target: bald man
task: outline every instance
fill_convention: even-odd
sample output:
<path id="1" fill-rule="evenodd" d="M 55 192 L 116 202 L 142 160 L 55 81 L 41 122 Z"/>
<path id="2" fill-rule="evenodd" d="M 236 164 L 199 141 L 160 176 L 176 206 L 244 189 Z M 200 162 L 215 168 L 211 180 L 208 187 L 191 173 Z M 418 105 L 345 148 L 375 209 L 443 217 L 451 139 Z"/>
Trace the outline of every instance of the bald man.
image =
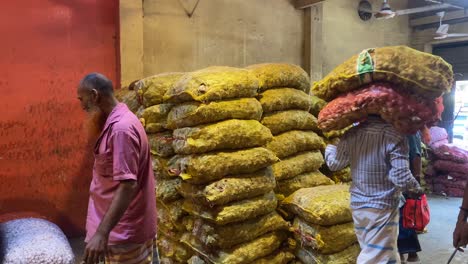
<path id="1" fill-rule="evenodd" d="M 152 263 L 153 253 L 153 242 L 156 231 L 155 185 L 150 157 L 150 149 L 145 131 L 137 117 L 129 110 L 125 104 L 118 102 L 114 95 L 112 82 L 103 75 L 96 73 L 92 73 L 85 76 L 78 86 L 78 98 L 84 111 L 89 112 L 91 123 L 91 131 L 95 136 L 93 177 L 91 182 L 86 227 L 86 249 L 83 263 L 89 264 L 102 263 L 105 258 L 105 263 L 132 263 L 141 264 Z"/>

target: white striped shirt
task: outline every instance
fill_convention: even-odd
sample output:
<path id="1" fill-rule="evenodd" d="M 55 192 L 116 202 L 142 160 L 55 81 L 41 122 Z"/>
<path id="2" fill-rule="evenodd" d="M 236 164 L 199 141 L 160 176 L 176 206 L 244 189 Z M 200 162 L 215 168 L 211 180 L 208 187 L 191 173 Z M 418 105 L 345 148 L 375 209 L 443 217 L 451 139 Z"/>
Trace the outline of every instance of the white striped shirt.
<path id="1" fill-rule="evenodd" d="M 417 181 L 412 175 L 409 167 L 408 152 L 408 145 L 406 137 L 395 130 L 391 125 L 386 123 L 378 117 L 369 117 L 368 121 L 365 122 L 347 132 L 337 146 L 328 145 L 325 152 L 326 163 L 332 171 L 336 171 L 350 165 L 352 177 L 351 196 L 351 209 L 372 208 L 382 209 L 397 208 L 399 201 L 399 196 L 402 191 L 414 189 L 420 187 Z"/>

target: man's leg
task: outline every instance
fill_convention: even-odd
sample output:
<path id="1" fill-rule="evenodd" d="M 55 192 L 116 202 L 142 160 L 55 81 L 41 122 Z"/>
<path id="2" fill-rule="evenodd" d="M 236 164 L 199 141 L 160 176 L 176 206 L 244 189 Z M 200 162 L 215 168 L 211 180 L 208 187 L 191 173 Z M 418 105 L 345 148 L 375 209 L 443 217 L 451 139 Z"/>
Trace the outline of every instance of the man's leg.
<path id="1" fill-rule="evenodd" d="M 365 208 L 363 209 L 353 210 L 353 216 L 356 234 L 361 247 L 361 252 L 357 261 L 358 264 L 385 264 L 400 263 L 400 258 L 397 246 L 399 212 L 397 208 L 393 210 L 385 210 L 369 208 Z"/>
<path id="2" fill-rule="evenodd" d="M 153 255 L 154 241 L 150 240 L 143 244 L 133 244 L 121 245 L 109 246 L 106 253 L 105 264 L 153 264 Z"/>

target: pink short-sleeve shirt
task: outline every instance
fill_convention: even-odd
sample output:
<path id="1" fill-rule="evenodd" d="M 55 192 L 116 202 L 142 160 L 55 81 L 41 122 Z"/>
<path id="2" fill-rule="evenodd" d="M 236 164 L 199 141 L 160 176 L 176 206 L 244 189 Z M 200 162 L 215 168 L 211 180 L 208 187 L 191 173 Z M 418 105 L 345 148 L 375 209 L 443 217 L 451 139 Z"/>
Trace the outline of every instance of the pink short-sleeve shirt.
<path id="1" fill-rule="evenodd" d="M 149 143 L 143 127 L 138 119 L 128 108 L 125 104 L 119 103 L 113 110 L 107 120 L 103 131 L 96 144 L 94 152 L 95 158 L 93 170 L 93 178 L 91 183 L 86 226 L 87 233 L 85 242 L 87 242 L 92 238 L 109 207 L 121 180 L 134 180 L 138 182 L 139 191 L 118 223 L 111 232 L 108 241 L 109 245 L 133 243 L 143 243 L 156 235 L 156 210 L 155 185 L 151 161 Z"/>

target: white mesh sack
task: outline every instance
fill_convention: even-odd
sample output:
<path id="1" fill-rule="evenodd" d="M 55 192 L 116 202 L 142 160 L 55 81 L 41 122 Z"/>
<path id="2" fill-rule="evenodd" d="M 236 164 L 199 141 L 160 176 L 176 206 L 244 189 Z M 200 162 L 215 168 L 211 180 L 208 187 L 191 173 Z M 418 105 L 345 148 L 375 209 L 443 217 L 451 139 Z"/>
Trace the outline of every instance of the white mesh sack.
<path id="1" fill-rule="evenodd" d="M 3 241 L 0 245 L 0 263 L 7 264 L 37 264 L 41 263 L 54 264 L 74 264 L 74 255 L 67 239 L 59 227 L 52 223 L 45 220 L 32 218 L 14 220 L 0 224 L 0 235 Z"/>

